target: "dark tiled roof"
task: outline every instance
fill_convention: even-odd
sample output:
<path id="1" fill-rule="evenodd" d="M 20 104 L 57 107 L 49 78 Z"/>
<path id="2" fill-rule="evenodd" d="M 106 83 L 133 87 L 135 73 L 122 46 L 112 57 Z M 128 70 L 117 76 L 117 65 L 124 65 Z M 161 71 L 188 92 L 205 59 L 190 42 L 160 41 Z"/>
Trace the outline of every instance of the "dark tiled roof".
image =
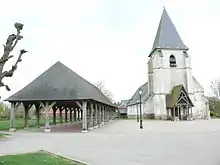
<path id="1" fill-rule="evenodd" d="M 133 105 L 137 104 L 137 100 L 139 100 L 139 90 L 143 91 L 142 92 L 142 97 L 141 101 L 144 102 L 148 94 L 148 82 L 146 82 L 146 83 L 139 87 L 132 97 L 129 101 L 127 105 Z"/>
<path id="2" fill-rule="evenodd" d="M 77 74 L 60 62 L 57 62 L 42 74 L 29 84 L 19 91 L 13 95 L 6 99 L 6 101 L 47 101 L 76 100 L 84 100 L 91 99 L 108 105 L 115 106 L 114 104 L 109 101 L 107 97 L 104 94 L 103 95 L 99 89 Z"/>
<path id="3" fill-rule="evenodd" d="M 152 50 L 149 56 L 153 53 L 155 49 L 161 48 L 168 49 L 177 49 L 186 50 L 188 49 L 186 45 L 183 42 L 169 16 L 166 10 L 164 8 L 162 15 L 159 25 L 154 42 Z"/>

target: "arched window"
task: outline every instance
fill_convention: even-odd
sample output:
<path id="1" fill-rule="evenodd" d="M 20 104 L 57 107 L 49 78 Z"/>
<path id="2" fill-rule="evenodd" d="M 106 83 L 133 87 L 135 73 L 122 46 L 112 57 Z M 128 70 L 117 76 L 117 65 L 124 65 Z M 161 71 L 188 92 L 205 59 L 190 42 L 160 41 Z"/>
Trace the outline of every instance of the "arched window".
<path id="1" fill-rule="evenodd" d="M 171 67 L 176 67 L 176 60 L 174 55 L 170 55 L 170 60 L 169 58 L 170 66 Z"/>

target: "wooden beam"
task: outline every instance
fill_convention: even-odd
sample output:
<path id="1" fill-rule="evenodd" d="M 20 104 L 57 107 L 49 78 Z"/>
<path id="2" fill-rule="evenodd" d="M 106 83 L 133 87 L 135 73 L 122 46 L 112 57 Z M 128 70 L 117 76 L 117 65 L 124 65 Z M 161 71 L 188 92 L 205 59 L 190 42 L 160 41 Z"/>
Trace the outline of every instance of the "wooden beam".
<path id="1" fill-rule="evenodd" d="M 83 107 L 78 100 L 77 102 L 76 100 L 76 104 L 80 107 L 78 108 L 83 109 Z"/>

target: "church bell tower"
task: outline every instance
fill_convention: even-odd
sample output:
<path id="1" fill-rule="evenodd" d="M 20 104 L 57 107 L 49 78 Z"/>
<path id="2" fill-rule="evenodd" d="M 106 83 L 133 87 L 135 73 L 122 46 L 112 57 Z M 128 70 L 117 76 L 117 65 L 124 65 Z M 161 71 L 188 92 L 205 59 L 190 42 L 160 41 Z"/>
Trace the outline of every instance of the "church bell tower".
<path id="1" fill-rule="evenodd" d="M 166 100 L 166 95 L 170 94 L 174 86 L 181 84 L 186 90 L 188 94 L 193 94 L 193 83 L 191 63 L 190 57 L 187 52 L 188 48 L 183 42 L 167 12 L 165 8 L 164 8 L 154 42 L 153 47 L 149 55 L 148 68 L 148 94 L 151 105 L 150 105 L 153 110 L 153 112 L 156 116 L 160 114 L 160 116 L 166 116 L 167 111 Z"/>

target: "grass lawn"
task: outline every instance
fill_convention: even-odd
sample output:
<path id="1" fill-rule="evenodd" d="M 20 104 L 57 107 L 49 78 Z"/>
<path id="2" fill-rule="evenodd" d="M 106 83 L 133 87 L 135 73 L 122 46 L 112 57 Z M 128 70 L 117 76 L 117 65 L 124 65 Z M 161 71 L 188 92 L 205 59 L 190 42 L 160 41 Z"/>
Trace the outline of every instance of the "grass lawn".
<path id="1" fill-rule="evenodd" d="M 0 119 L 0 130 L 9 130 L 10 125 L 10 121 L 8 120 L 3 120 L 1 121 Z M 15 119 L 15 128 L 18 129 L 23 129 L 24 127 L 24 119 Z M 36 125 L 36 120 L 29 120 L 28 123 L 28 127 L 35 127 Z M 43 126 L 45 124 L 45 120 L 40 120 L 40 126 Z M 52 124 L 52 121 L 51 122 Z"/>
<path id="2" fill-rule="evenodd" d="M 10 135 L 11 134 L 1 133 L 0 131 L 0 140 L 1 138 L 5 138 L 5 137 Z"/>
<path id="3" fill-rule="evenodd" d="M 38 151 L 40 152 L 24 154 L 16 155 L 12 155 L 0 156 L 0 165 L 83 165 L 83 164 L 76 162 L 73 161 L 68 159 L 65 159 L 59 156 L 42 151 Z"/>

